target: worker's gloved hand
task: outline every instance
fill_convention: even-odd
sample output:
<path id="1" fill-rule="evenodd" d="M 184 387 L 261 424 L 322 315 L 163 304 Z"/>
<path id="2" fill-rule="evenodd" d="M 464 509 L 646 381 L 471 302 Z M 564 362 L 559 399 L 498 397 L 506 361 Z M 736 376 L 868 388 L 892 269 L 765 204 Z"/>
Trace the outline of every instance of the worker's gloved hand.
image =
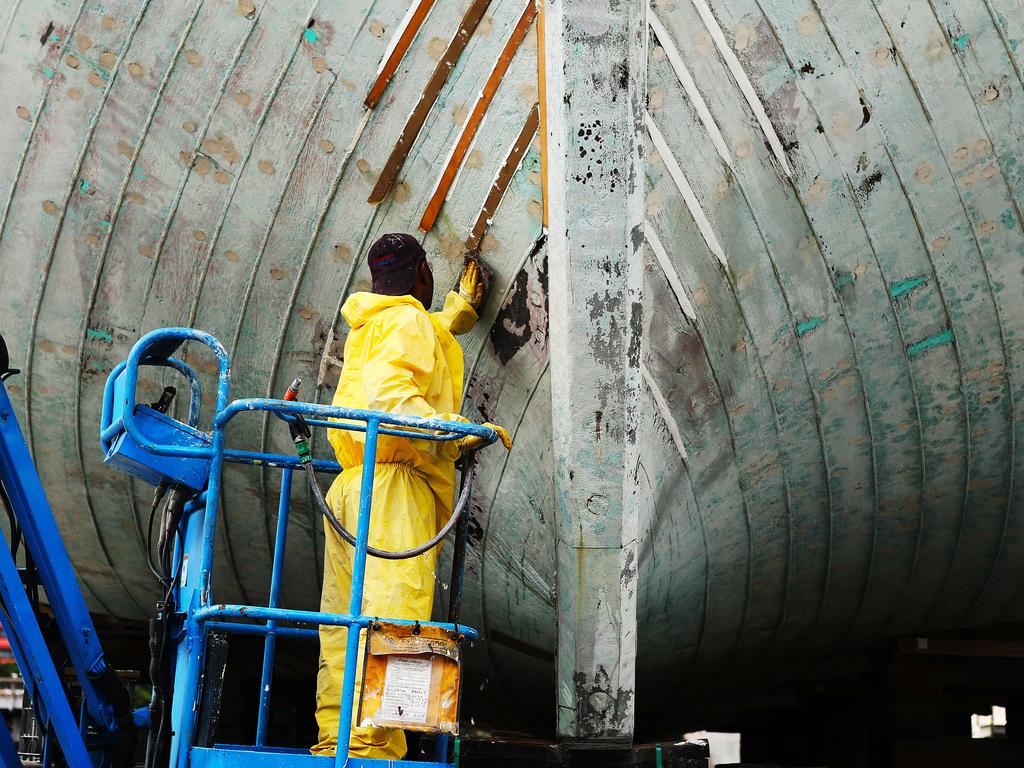
<path id="1" fill-rule="evenodd" d="M 489 422 L 481 425 L 495 431 L 504 447 L 509 451 L 512 446 L 512 441 L 508 432 L 501 426 Z M 474 450 L 480 447 L 485 442 L 483 438 L 471 435 L 462 438 L 460 442 L 462 451 Z"/>
<path id="2" fill-rule="evenodd" d="M 466 261 L 459 277 L 458 294 L 477 311 L 484 302 L 487 292 L 486 277 L 477 260 L 473 258 Z"/>

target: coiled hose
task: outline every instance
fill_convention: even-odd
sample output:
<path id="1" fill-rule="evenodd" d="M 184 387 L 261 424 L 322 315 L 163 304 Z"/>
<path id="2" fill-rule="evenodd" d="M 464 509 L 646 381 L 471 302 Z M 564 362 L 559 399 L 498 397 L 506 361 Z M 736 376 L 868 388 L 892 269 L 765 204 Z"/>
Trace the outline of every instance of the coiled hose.
<path id="1" fill-rule="evenodd" d="M 412 558 L 424 553 L 437 546 L 455 525 L 468 504 L 475 472 L 475 451 L 468 451 L 463 456 L 464 468 L 461 490 L 455 507 L 448 521 L 433 538 L 421 545 L 411 549 L 400 551 L 391 551 L 383 550 L 367 545 L 367 553 L 380 559 L 397 560 Z M 339 521 L 327 503 L 318 481 L 312 460 L 303 462 L 307 475 L 311 492 L 321 512 L 335 531 L 353 547 L 356 543 L 356 538 Z"/>

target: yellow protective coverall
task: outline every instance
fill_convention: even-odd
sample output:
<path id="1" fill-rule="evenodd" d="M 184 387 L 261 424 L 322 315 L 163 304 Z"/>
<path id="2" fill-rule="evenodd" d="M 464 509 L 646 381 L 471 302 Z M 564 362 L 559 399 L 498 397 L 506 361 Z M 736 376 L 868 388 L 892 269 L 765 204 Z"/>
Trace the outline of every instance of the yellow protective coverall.
<path id="1" fill-rule="evenodd" d="M 392 296 L 362 292 L 351 295 L 341 310 L 351 329 L 345 347 L 343 368 L 333 405 L 463 421 L 460 414 L 463 374 L 463 352 L 453 335 L 471 330 L 477 319 L 475 309 L 455 292 L 447 294 L 443 311 L 428 314 L 412 296 Z M 382 436 L 378 440 L 369 545 L 388 550 L 406 550 L 429 540 L 452 513 L 458 444 Z M 430 621 L 433 602 L 437 548 L 415 558 L 393 561 L 368 557 L 364 581 L 363 614 Z M 317 720 L 320 737 L 313 754 L 335 754 L 345 660 L 346 628 L 320 627 L 321 650 L 317 683 Z M 357 525 L 364 441 L 362 433 L 331 429 L 329 439 L 344 470 L 331 486 L 326 500 L 346 529 L 355 532 Z M 340 613 L 348 612 L 354 549 L 325 524 L 325 559 L 321 611 Z M 400 760 L 407 752 L 403 730 L 356 726 L 353 722 L 350 751 L 353 756 Z M 361 680 L 362 652 L 356 681 Z M 361 687 L 357 681 L 356 703 Z"/>

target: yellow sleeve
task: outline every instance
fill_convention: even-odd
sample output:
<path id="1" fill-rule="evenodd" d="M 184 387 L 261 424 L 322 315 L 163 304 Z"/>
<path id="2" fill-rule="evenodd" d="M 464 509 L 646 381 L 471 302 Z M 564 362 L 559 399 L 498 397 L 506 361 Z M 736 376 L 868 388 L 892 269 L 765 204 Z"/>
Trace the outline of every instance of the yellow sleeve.
<path id="1" fill-rule="evenodd" d="M 433 379 L 437 374 L 434 356 L 436 341 L 433 325 L 425 314 L 413 307 L 397 307 L 382 314 L 376 321 L 377 325 L 363 365 L 363 380 L 368 409 L 421 417 L 461 421 L 467 420 L 459 414 L 439 413 L 425 400 Z"/>
<path id="2" fill-rule="evenodd" d="M 475 309 L 455 291 L 449 291 L 445 298 L 444 308 L 438 312 L 432 313 L 433 317 L 444 327 L 448 329 L 453 335 L 459 335 L 470 331 L 475 325 L 478 319 L 478 315 Z"/>

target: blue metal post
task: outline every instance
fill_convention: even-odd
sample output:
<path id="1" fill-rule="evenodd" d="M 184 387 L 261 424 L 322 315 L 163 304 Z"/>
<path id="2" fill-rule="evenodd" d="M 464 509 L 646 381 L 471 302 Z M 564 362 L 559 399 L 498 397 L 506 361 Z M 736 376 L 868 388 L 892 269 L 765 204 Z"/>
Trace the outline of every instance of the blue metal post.
<path id="1" fill-rule="evenodd" d="M 3 732 L 0 736 L 0 764 L 5 768 L 22 768 L 22 764 L 9 729 L 5 728 L 0 728 Z"/>
<path id="2" fill-rule="evenodd" d="M 175 657 L 174 682 L 174 694 L 171 712 L 173 736 L 170 755 L 172 763 L 178 758 L 179 744 L 178 724 L 194 716 L 193 706 L 198 685 L 198 677 L 191 683 L 192 667 L 199 662 L 200 641 L 206 630 L 205 624 L 191 620 L 186 620 L 184 629 L 185 635 L 178 644 Z M 203 519 L 208 512 L 205 502 L 197 508 L 193 508 L 193 502 L 186 503 L 184 523 L 185 530 L 183 546 L 186 559 L 182 566 L 187 572 L 180 577 L 177 592 L 178 611 L 187 612 L 196 609 L 199 602 L 200 580 L 199 568 L 194 564 L 201 562 Z M 189 685 L 193 685 L 191 697 L 177 693 L 185 691 Z"/>
<path id="3" fill-rule="evenodd" d="M 5 610 L 0 612 L 0 621 L 8 637 L 17 637 L 23 658 L 18 658 L 23 676 L 33 680 L 34 695 L 45 701 L 49 724 L 58 739 L 69 764 L 73 766 L 89 766 L 91 762 L 74 716 L 64 692 L 59 675 L 24 589 L 15 563 L 11 555 L 6 537 L 0 534 L 0 596 Z"/>
<path id="4" fill-rule="evenodd" d="M 33 554 L 40 578 L 82 689 L 89 713 L 98 728 L 108 733 L 116 732 L 116 721 L 112 706 L 98 689 L 94 680 L 107 668 L 94 626 L 40 480 L 17 421 L 5 386 L 0 386 L 0 474 L 15 514 L 23 531 L 26 548 Z M 19 579 L 11 584 L 22 584 Z"/>
<path id="5" fill-rule="evenodd" d="M 278 607 L 281 577 L 283 568 L 292 482 L 292 469 L 286 468 L 282 472 L 278 516 L 275 540 L 268 607 L 274 608 Z M 256 746 L 260 747 L 264 746 L 268 724 L 275 651 L 277 622 L 271 619 L 268 623 L 265 640 L 256 739 Z"/>
<path id="6" fill-rule="evenodd" d="M 353 564 L 349 614 L 358 619 L 348 626 L 347 635 L 346 656 L 335 763 L 336 768 L 344 768 L 348 759 L 356 681 L 356 667 L 358 662 L 359 640 L 365 622 L 362 618 L 363 591 L 372 505 L 373 488 L 379 421 L 371 418 L 367 423 L 366 436 L 363 453 L 360 493 L 360 502 Z"/>
<path id="7" fill-rule="evenodd" d="M 176 674 L 176 705 L 184 698 L 185 706 L 174 706 L 172 724 L 174 735 L 172 741 L 171 768 L 178 768 L 188 765 L 188 754 L 194 740 L 197 709 L 187 703 L 198 701 L 206 638 L 206 626 L 193 620 L 191 614 L 198 608 L 209 605 L 211 586 L 212 559 L 215 543 L 227 427 L 214 424 L 211 462 L 205 509 L 202 520 L 202 533 L 199 545 L 198 582 L 198 605 L 193 592 L 187 605 L 178 604 L 187 614 L 185 625 L 186 635 L 177 655 L 179 666 L 184 666 L 183 674 Z M 230 367 L 226 351 L 214 338 L 210 337 L 219 362 L 219 373 L 215 414 L 219 414 L 227 405 L 230 385 Z M 134 392 L 136 370 L 129 365 L 127 373 L 129 388 Z M 196 525 L 197 514 L 188 516 L 186 537 Z M 131 413 L 125 412 L 126 428 L 131 422 Z M 178 688 L 179 680 L 184 684 Z"/>

